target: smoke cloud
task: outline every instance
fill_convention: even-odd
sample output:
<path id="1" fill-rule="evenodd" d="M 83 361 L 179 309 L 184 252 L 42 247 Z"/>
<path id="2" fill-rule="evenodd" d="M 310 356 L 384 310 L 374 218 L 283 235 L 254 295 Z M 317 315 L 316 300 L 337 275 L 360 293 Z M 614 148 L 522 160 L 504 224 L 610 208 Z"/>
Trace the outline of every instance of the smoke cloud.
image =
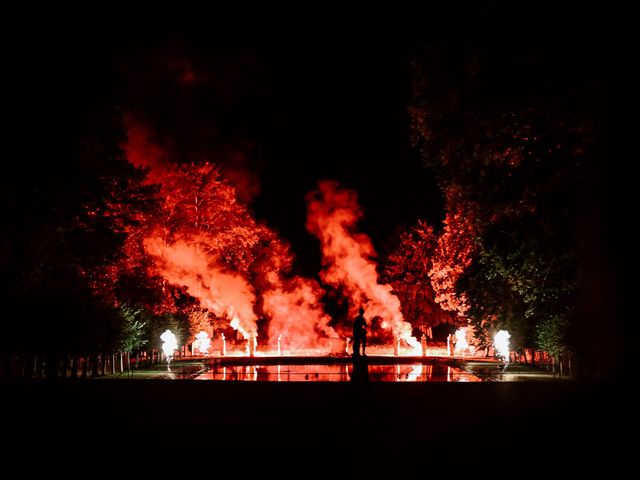
<path id="1" fill-rule="evenodd" d="M 239 194 L 229 184 L 224 171 L 219 176 L 216 165 L 208 163 L 172 164 L 170 155 L 156 142 L 154 131 L 127 114 L 126 121 L 128 140 L 123 146 L 130 162 L 136 166 L 147 168 L 147 182 L 159 185 L 162 202 L 161 214 L 150 222 L 157 227 L 145 226 L 138 234 L 142 239 L 144 253 L 153 259 L 152 273 L 160 275 L 169 283 L 185 288 L 188 293 L 199 301 L 201 306 L 217 316 L 229 319 L 232 327 L 240 332 L 245 339 L 256 337 L 258 332 L 256 311 L 268 320 L 269 346 L 275 347 L 280 336 L 282 347 L 289 350 L 317 348 L 327 344 L 327 337 L 338 336 L 329 325 L 330 318 L 324 311 L 321 301 L 324 291 L 315 281 L 291 275 L 292 253 L 273 230 L 257 222 L 248 208 L 235 200 Z M 236 184 L 246 178 L 244 197 L 257 190 L 242 173 L 244 167 L 242 154 L 238 154 L 235 164 Z M 256 305 L 256 296 L 262 297 L 262 312 Z"/>
<path id="2" fill-rule="evenodd" d="M 186 287 L 188 293 L 199 300 L 202 306 L 217 315 L 231 319 L 231 326 L 239 331 L 245 339 L 257 336 L 257 318 L 253 310 L 255 296 L 250 285 L 242 276 L 224 271 L 215 265 L 212 258 L 197 249 L 196 245 L 187 243 L 181 240 L 167 246 L 159 236 L 154 236 L 144 240 L 144 246 L 147 252 L 155 259 L 154 268 L 170 283 Z"/>
<path id="3" fill-rule="evenodd" d="M 271 318 L 269 329 L 270 346 L 275 347 L 279 336 L 281 336 L 281 345 L 283 349 L 291 350 L 308 349 L 326 346 L 326 337 L 337 337 L 337 333 L 329 326 L 330 318 L 324 311 L 320 302 L 324 290 L 314 281 L 297 277 L 288 282 L 287 286 L 281 285 L 264 293 L 263 298 L 265 311 Z"/>
<path id="4" fill-rule="evenodd" d="M 410 323 L 404 321 L 399 300 L 392 292 L 392 286 L 379 283 L 375 260 L 376 253 L 369 236 L 356 232 L 356 225 L 363 215 L 354 191 L 343 188 L 336 181 L 323 181 L 318 183 L 318 188 L 307 196 L 308 209 L 307 230 L 320 239 L 324 269 L 321 273 L 321 278 L 324 283 L 341 289 L 349 296 L 353 311 L 363 304 L 366 318 L 381 317 L 382 327 L 389 330 L 415 348 L 420 348 L 419 342 L 412 336 Z"/>

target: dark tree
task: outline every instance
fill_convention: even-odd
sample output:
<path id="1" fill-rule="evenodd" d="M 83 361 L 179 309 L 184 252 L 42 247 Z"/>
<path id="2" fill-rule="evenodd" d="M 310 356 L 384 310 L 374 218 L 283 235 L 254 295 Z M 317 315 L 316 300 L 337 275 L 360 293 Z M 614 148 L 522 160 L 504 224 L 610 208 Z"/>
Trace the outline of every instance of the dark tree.
<path id="1" fill-rule="evenodd" d="M 566 40 L 562 32 L 551 29 L 544 38 L 534 34 L 524 24 L 521 31 L 507 29 L 503 35 L 486 36 L 472 43 L 432 44 L 416 57 L 414 65 L 413 99 L 410 109 L 415 143 L 427 165 L 437 172 L 439 184 L 445 195 L 447 212 L 457 207 L 449 202 L 446 193 L 454 189 L 468 212 L 473 212 L 475 255 L 455 287 L 468 303 L 468 313 L 478 335 L 485 343 L 498 328 L 510 329 L 514 349 L 540 348 L 554 354 L 572 352 L 580 357 L 586 374 L 595 353 L 575 332 L 592 331 L 592 318 L 585 310 L 590 259 L 583 234 L 591 229 L 589 213 L 583 206 L 595 181 L 593 175 L 596 135 L 595 124 L 598 113 L 602 72 L 594 68 L 598 53 L 578 38 Z"/>
<path id="2" fill-rule="evenodd" d="M 6 307 L 3 328 L 7 330 L 2 347 L 4 353 L 30 358 L 35 354 L 44 355 L 51 375 L 57 373 L 59 360 L 69 354 L 94 353 L 115 348 L 119 334 L 118 316 L 110 300 L 102 296 L 99 287 L 105 267 L 115 262 L 121 255 L 128 228 L 139 220 L 139 214 L 152 206 L 142 183 L 143 174 L 126 161 L 119 146 L 124 137 L 118 107 L 120 103 L 120 79 L 105 39 L 90 18 L 68 14 L 63 9 L 52 11 L 18 10 L 12 12 L 7 28 L 15 48 L 9 49 L 8 63 L 12 65 L 4 79 L 3 98 L 6 139 L 3 154 L 6 164 L 1 183 L 2 247 L 0 254 L 1 300 Z M 84 55 L 87 43 L 92 46 L 91 56 Z"/>

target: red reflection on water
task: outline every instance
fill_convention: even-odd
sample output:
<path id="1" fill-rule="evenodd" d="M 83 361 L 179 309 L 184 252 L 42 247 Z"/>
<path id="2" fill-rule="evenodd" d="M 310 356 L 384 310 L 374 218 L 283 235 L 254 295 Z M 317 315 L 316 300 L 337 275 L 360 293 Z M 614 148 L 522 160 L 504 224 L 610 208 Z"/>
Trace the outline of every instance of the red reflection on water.
<path id="1" fill-rule="evenodd" d="M 353 366 L 348 363 L 331 365 L 253 365 L 231 366 L 214 366 L 207 372 L 203 373 L 196 377 L 197 380 L 250 381 L 267 381 L 276 382 L 299 381 L 328 381 L 346 382 L 351 381 Z M 369 381 L 398 382 L 477 382 L 483 381 L 478 377 L 459 368 L 443 365 L 407 364 L 397 364 L 393 365 L 368 365 Z"/>

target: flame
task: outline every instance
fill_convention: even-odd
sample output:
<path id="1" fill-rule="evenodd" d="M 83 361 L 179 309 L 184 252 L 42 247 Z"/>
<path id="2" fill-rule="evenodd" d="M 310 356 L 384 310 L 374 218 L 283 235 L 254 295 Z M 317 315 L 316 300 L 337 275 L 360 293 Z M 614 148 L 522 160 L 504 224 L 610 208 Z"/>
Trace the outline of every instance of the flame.
<path id="1" fill-rule="evenodd" d="M 324 269 L 321 275 L 322 281 L 335 287 L 341 287 L 350 298 L 353 310 L 364 304 L 367 318 L 381 317 L 384 324 L 393 334 L 406 342 L 413 348 L 420 350 L 420 344 L 411 333 L 411 325 L 405 321 L 401 312 L 399 299 L 392 292 L 392 286 L 378 283 L 376 264 L 372 259 L 376 253 L 369 237 L 355 231 L 356 224 L 363 216 L 354 191 L 342 188 L 334 181 L 323 181 L 318 183 L 318 189 L 307 196 L 308 208 L 307 229 L 319 238 L 321 245 Z"/>
<path id="2" fill-rule="evenodd" d="M 198 351 L 204 354 L 208 354 L 211 342 L 209 337 L 207 333 L 203 331 L 201 331 L 196 335 L 196 339 L 194 343 L 194 347 L 198 349 Z"/>
<path id="3" fill-rule="evenodd" d="M 455 353 L 464 353 L 469 349 L 469 345 L 466 338 L 467 332 L 467 327 L 460 327 L 455 333 L 456 342 L 455 343 Z"/>
<path id="4" fill-rule="evenodd" d="M 510 359 L 509 341 L 510 335 L 508 331 L 504 330 L 499 330 L 494 337 L 494 347 L 497 356 L 503 359 L 503 361 L 508 363 Z"/>
<path id="5" fill-rule="evenodd" d="M 168 359 L 172 358 L 176 349 L 178 345 L 177 343 L 177 339 L 175 335 L 171 330 L 167 329 L 162 333 L 160 337 L 163 342 L 162 349 L 165 355 Z"/>

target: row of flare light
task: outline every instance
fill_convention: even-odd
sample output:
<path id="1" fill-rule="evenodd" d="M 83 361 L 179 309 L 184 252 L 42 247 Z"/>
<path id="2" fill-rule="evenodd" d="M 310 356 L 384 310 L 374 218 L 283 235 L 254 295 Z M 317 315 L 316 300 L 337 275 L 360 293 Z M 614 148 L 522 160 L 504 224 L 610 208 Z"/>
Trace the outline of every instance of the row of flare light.
<path id="1" fill-rule="evenodd" d="M 451 354 L 452 350 L 455 354 L 464 355 L 468 352 L 473 352 L 474 348 L 469 343 L 467 339 L 467 327 L 460 327 L 452 337 L 447 339 L 447 351 Z M 495 356 L 507 364 L 510 360 L 510 350 L 509 343 L 510 335 L 507 330 L 500 330 L 493 336 L 493 344 Z"/>
<path id="2" fill-rule="evenodd" d="M 505 330 L 499 330 L 494 336 L 494 347 L 495 355 L 503 361 L 508 363 L 510 359 L 509 340 L 511 335 Z M 450 356 L 452 351 L 458 354 L 463 354 L 471 348 L 467 340 L 467 327 L 461 327 L 454 333 L 455 345 L 451 345 L 451 338 L 447 339 L 447 351 Z M 167 329 L 160 337 L 163 342 L 162 347 L 162 351 L 167 359 L 171 360 L 177 347 L 178 349 L 177 339 L 174 333 Z M 208 355 L 211 345 L 211 340 L 208 334 L 201 330 L 195 337 L 194 345 L 194 350 L 204 355 Z M 251 337 L 247 342 L 246 352 L 248 356 L 252 357 L 255 355 L 257 344 L 257 337 Z M 424 334 L 420 341 L 422 357 L 427 355 L 427 344 L 426 337 Z M 394 356 L 400 355 L 400 338 L 396 337 L 394 341 Z M 221 355 L 226 355 L 226 340 L 224 334 L 221 335 Z M 278 355 L 282 355 L 281 342 L 281 334 L 278 338 L 277 351 Z M 349 342 L 347 339 L 345 352 L 348 353 Z"/>

